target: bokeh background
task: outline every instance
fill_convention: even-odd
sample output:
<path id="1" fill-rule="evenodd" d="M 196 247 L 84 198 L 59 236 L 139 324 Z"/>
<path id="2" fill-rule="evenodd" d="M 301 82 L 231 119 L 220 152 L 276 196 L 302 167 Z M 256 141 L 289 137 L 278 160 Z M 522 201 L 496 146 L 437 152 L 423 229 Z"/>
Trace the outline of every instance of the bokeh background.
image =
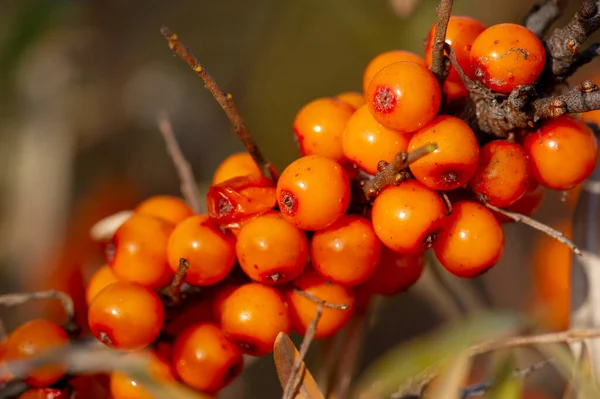
<path id="1" fill-rule="evenodd" d="M 95 221 L 123 209 L 130 209 L 143 198 L 158 193 L 179 194 L 179 182 L 156 126 L 156 115 L 163 110 L 169 114 L 178 139 L 204 190 L 222 158 L 242 149 L 225 116 L 197 76 L 182 61 L 172 55 L 158 30 L 163 23 L 179 34 L 224 89 L 232 94 L 257 142 L 281 169 L 299 154 L 292 139 L 292 119 L 302 105 L 315 98 L 361 88 L 363 69 L 371 58 L 383 51 L 402 48 L 423 54 L 423 42 L 435 18 L 436 0 L 311 0 L 295 1 L 259 0 L 197 1 L 53 0 L 0 0 L 0 293 L 51 288 L 68 290 L 76 299 L 82 297 L 84 280 L 102 263 L 102 248 L 90 240 L 88 230 Z M 564 300 L 568 287 L 569 254 L 523 225 L 507 225 L 505 258 L 492 271 L 474 281 L 464 282 L 443 275 L 451 286 L 467 293 L 470 311 L 487 307 L 527 312 L 539 283 L 546 286 L 545 298 L 556 303 L 556 320 L 550 320 L 549 328 L 557 328 L 569 305 Z M 431 285 L 429 277 L 408 293 L 382 303 L 368 333 L 361 368 L 388 348 L 460 314 L 445 301 L 439 286 Z M 531 5 L 529 0 L 456 0 L 454 13 L 479 17 L 484 23 L 519 22 Z M 270 357 L 256 362 L 222 397 L 278 397 L 281 393 Z M 549 192 L 537 218 L 568 232 L 571 206 L 557 194 Z M 52 304 L 40 303 L 0 311 L 7 331 L 38 313 L 60 318 L 60 311 Z M 560 388 L 560 380 L 547 371 L 527 380 L 550 394 Z M 592 74 L 596 64 L 584 69 L 574 80 Z M 573 2 L 566 15 L 571 16 L 580 2 Z M 523 365 L 533 360 L 524 355 Z"/>

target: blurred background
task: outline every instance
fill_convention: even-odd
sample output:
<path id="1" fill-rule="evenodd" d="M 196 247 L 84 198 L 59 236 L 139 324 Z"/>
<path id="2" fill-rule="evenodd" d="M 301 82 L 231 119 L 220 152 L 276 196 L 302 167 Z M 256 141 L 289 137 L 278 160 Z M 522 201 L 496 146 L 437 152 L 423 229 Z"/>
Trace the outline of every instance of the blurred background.
<path id="1" fill-rule="evenodd" d="M 232 133 L 227 118 L 196 75 L 182 61 L 172 55 L 159 31 L 161 25 L 168 25 L 189 46 L 226 92 L 231 92 L 255 139 L 280 170 L 298 155 L 292 137 L 292 119 L 303 104 L 315 98 L 360 89 L 364 67 L 378 53 L 393 49 L 406 49 L 422 54 L 426 35 L 435 20 L 435 0 L 309 0 L 290 2 L 271 0 L 192 1 L 58 0 L 0 0 L 0 293 L 48 288 L 63 289 L 81 300 L 85 279 L 103 262 L 102 249 L 88 238 L 91 224 L 119 210 L 132 208 L 138 201 L 152 194 L 179 194 L 179 182 L 156 125 L 156 115 L 164 109 L 169 114 L 178 139 L 202 187 L 206 187 L 216 166 L 229 154 L 244 149 Z M 551 301 L 556 310 L 547 327 L 560 329 L 568 311 L 568 283 L 569 251 L 522 225 L 506 225 L 506 251 L 502 262 L 487 274 L 466 284 L 472 309 L 492 308 L 527 311 L 533 300 Z M 440 299 L 439 287 L 424 284 L 383 304 L 367 335 L 363 367 L 393 345 L 459 315 Z M 455 0 L 454 14 L 466 14 L 480 19 L 485 23 L 520 22 L 532 1 L 506 0 Z M 222 397 L 274 397 L 281 393 L 270 357 L 257 361 Z M 562 201 L 559 193 L 548 193 L 537 218 L 568 233 L 573 201 Z M 53 304 L 38 303 L 0 312 L 8 331 L 34 314 L 61 314 Z M 527 382 L 541 387 L 549 394 L 560 388 L 559 378 L 549 378 L 550 371 L 537 374 Z M 594 71 L 592 65 L 573 79 L 577 81 Z M 566 20 L 570 19 L 580 2 L 572 2 Z"/>

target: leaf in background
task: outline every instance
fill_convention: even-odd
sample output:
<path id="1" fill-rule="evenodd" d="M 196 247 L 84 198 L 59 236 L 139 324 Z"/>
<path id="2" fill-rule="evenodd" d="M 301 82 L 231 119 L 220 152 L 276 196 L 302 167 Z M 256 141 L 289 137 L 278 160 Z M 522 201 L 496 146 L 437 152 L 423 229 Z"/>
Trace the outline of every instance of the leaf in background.
<path id="1" fill-rule="evenodd" d="M 472 358 L 465 354 L 461 354 L 442 367 L 440 374 L 432 381 L 424 396 L 427 399 L 436 399 L 459 398 L 463 388 L 463 386 L 468 377 L 472 363 Z"/>
<path id="2" fill-rule="evenodd" d="M 568 382 L 563 395 L 563 399 L 585 399 L 581 389 L 578 389 L 577 382 L 578 378 L 588 378 L 593 382 L 593 367 L 589 350 L 589 348 L 585 341 L 582 341 L 578 343 L 580 347 L 579 356 L 577 363 L 580 365 L 579 376 L 573 375 Z M 576 369 L 574 373 L 578 372 Z"/>
<path id="3" fill-rule="evenodd" d="M 507 355 L 503 355 L 498 365 L 493 377 L 493 386 L 488 390 L 484 396 L 485 399 L 509 399 L 520 398 L 521 396 L 523 385 L 523 379 L 514 375 L 514 371 L 516 368 L 516 362 L 512 351 Z"/>

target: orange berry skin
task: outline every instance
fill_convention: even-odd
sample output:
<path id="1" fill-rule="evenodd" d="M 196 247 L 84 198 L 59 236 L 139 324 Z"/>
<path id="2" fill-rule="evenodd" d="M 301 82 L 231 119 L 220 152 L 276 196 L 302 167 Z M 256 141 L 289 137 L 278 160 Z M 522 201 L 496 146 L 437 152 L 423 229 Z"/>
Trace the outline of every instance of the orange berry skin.
<path id="1" fill-rule="evenodd" d="M 526 193 L 530 184 L 529 162 L 527 154 L 521 145 L 503 140 L 495 140 L 486 144 L 480 149 L 479 164 L 473 177 L 469 183 L 470 187 L 477 196 L 485 200 L 492 205 L 500 207 L 506 207 L 514 203 Z"/>
<path id="2" fill-rule="evenodd" d="M 282 284 L 292 280 L 302 273 L 306 264 L 308 256 L 308 241 L 304 232 L 288 222 L 278 212 L 270 212 L 254 219 L 243 225 L 237 237 L 236 246 L 237 258 L 242 269 L 250 278 L 256 281 L 268 284 Z"/>
<path id="3" fill-rule="evenodd" d="M 23 324 L 16 329 L 9 335 L 5 344 L 5 360 L 8 362 L 20 360 L 41 355 L 47 351 L 68 345 L 69 341 L 65 331 L 57 324 L 49 320 L 43 319 L 34 319 Z M 27 385 L 36 388 L 44 388 L 54 383 L 63 377 L 67 370 L 63 365 L 55 364 L 44 366 L 32 370 L 24 380 Z"/>
<path id="4" fill-rule="evenodd" d="M 311 269 L 308 269 L 292 283 L 294 287 L 310 294 L 329 303 L 342 305 L 346 303 L 349 307 L 343 310 L 324 307 L 322 314 L 316 327 L 315 338 L 318 339 L 330 337 L 340 330 L 351 318 L 355 310 L 355 295 L 352 289 L 328 281 Z M 292 289 L 286 290 L 286 298 L 291 316 L 293 329 L 303 336 L 315 315 L 317 310 L 317 304 L 302 296 Z"/>
<path id="5" fill-rule="evenodd" d="M 282 173 L 277 184 L 277 198 L 280 211 L 284 218 L 297 227 L 304 230 L 316 230 L 324 228 L 330 225 L 340 218 L 346 211 L 349 205 L 351 196 L 349 179 L 343 167 L 333 160 L 321 156 L 313 155 L 299 158 L 290 164 Z"/>
<path id="6" fill-rule="evenodd" d="M 147 199 L 142 202 L 135 208 L 134 213 L 161 218 L 174 225 L 193 215 L 193 212 L 188 205 L 185 200 L 177 197 L 165 195 L 157 195 Z"/>
<path id="7" fill-rule="evenodd" d="M 114 371 L 110 375 L 110 390 L 113 399 L 155 399 L 154 395 L 148 392 L 140 382 L 126 374 Z M 148 372 L 150 376 L 155 382 L 167 385 L 176 383 L 176 378 L 170 363 L 153 352 L 149 352 Z"/>
<path id="8" fill-rule="evenodd" d="M 415 133 L 409 142 L 408 151 L 413 151 L 430 143 L 437 143 L 437 150 L 423 157 L 410 165 L 410 169 L 416 179 L 426 186 L 434 190 L 453 190 L 465 185 L 474 174 L 478 165 L 479 153 L 479 146 L 475 135 L 470 127 L 462 120 L 452 116 L 442 115 L 437 117 L 430 123 Z"/>
<path id="9" fill-rule="evenodd" d="M 97 294 L 101 291 L 107 286 L 120 280 L 111 267 L 107 265 L 104 265 L 97 270 L 91 277 L 86 288 L 86 301 L 88 306 L 89 306 Z"/>
<path id="10" fill-rule="evenodd" d="M 357 215 L 345 215 L 336 222 L 327 228 L 315 232 L 311 241 L 310 251 L 312 264 L 316 271 L 328 280 L 346 286 L 354 286 L 362 283 L 369 278 L 377 266 L 381 257 L 382 244 L 377 237 L 369 220 Z"/>
<path id="11" fill-rule="evenodd" d="M 480 204 L 472 201 L 461 201 L 453 204 L 452 213 L 446 218 L 444 227 L 433 244 L 434 253 L 442 265 L 451 273 L 459 277 L 467 278 L 476 277 L 495 265 L 502 255 L 504 244 L 504 234 L 499 222 L 489 210 Z"/>
<path id="12" fill-rule="evenodd" d="M 335 98 L 351 106 L 355 109 L 359 108 L 365 104 L 365 100 L 363 94 L 359 92 L 344 92 L 337 95 Z"/>
<path id="13" fill-rule="evenodd" d="M 124 280 L 136 282 L 151 288 L 158 288 L 166 285 L 173 279 L 173 274 L 167 263 L 167 244 L 169 237 L 173 230 L 174 225 L 162 219 L 147 215 L 135 214 L 121 225 L 115 233 L 109 247 L 114 251 L 112 255 L 107 256 L 108 263 L 118 277 Z"/>
<path id="14" fill-rule="evenodd" d="M 366 105 L 358 109 L 352 116 L 346 125 L 343 137 L 342 144 L 343 152 L 346 158 L 358 166 L 366 172 L 373 175 L 377 173 L 377 165 L 382 160 L 390 163 L 398 153 L 407 149 L 410 138 L 408 134 L 404 134 L 393 130 L 387 129 L 374 119 Z"/>
<path id="15" fill-rule="evenodd" d="M 376 74 L 389 65 L 400 62 L 410 62 L 415 63 L 424 67 L 428 67 L 424 58 L 414 53 L 403 50 L 393 50 L 391 51 L 383 52 L 371 60 L 365 69 L 363 76 L 363 93 L 366 93 L 369 85 Z"/>
<path id="16" fill-rule="evenodd" d="M 212 184 L 218 184 L 236 177 L 246 176 L 250 175 L 257 176 L 261 176 L 260 170 L 253 160 L 249 153 L 245 152 L 238 152 L 227 157 L 216 169 L 213 176 Z"/>
<path id="17" fill-rule="evenodd" d="M 67 399 L 71 396 L 65 391 L 60 389 L 52 388 L 38 388 L 36 389 L 30 389 L 21 394 L 17 399 Z M 117 397 L 113 399 L 118 399 Z"/>
<path id="18" fill-rule="evenodd" d="M 381 261 L 369 279 L 361 286 L 368 293 L 386 296 L 392 296 L 406 290 L 416 283 L 420 277 L 425 267 L 425 257 L 423 253 L 409 254 L 399 254 L 393 251 L 388 248 L 384 247 L 382 251 Z"/>
<path id="19" fill-rule="evenodd" d="M 158 336 L 163 326 L 164 318 L 164 308 L 160 298 L 154 291 L 137 283 L 122 281 L 111 284 L 101 291 L 92 302 L 88 311 L 88 323 L 93 335 L 107 346 L 124 350 L 136 350 L 144 348 L 153 342 Z"/>
<path id="20" fill-rule="evenodd" d="M 209 323 L 200 323 L 191 326 L 178 335 L 175 341 L 173 351 L 173 362 L 176 372 L 184 383 L 197 390 L 211 394 L 215 393 L 227 385 L 242 372 L 243 360 L 242 354 L 238 347 L 228 340 L 223 333 L 216 325 Z"/>
<path id="21" fill-rule="evenodd" d="M 528 216 L 532 215 L 540 206 L 544 197 L 545 190 L 536 180 L 531 180 L 529 187 L 525 194 L 518 200 L 516 202 L 505 208 L 506 210 Z M 494 216 L 502 223 L 508 223 L 515 221 L 497 212 L 493 212 Z"/>
<path id="22" fill-rule="evenodd" d="M 185 279 L 188 283 L 199 286 L 206 286 L 215 284 L 225 278 L 232 269 L 236 261 L 235 250 L 235 237 L 229 233 L 223 233 L 218 226 L 205 215 L 196 215 L 185 220 L 176 226 L 168 241 L 168 260 L 172 270 L 176 271 L 179 267 L 181 258 L 188 260 L 189 266 Z"/>
<path id="23" fill-rule="evenodd" d="M 440 223 L 446 211 L 445 205 L 437 193 L 414 180 L 408 180 L 397 186 L 390 186 L 384 189 L 375 199 L 372 210 L 372 221 L 375 232 L 384 245 L 396 252 L 406 254 L 420 253 L 428 247 L 430 239 L 438 231 Z"/>
<path id="24" fill-rule="evenodd" d="M 333 98 L 320 98 L 310 102 L 302 107 L 295 117 L 293 128 L 294 135 L 300 148 L 301 155 L 317 155 L 327 157 L 336 161 L 343 161 L 342 144 L 342 135 L 346 123 L 353 113 L 356 108 L 340 100 Z"/>
<path id="25" fill-rule="evenodd" d="M 290 317 L 282 294 L 274 287 L 257 283 L 248 283 L 235 288 L 223 299 L 220 305 L 221 315 L 220 314 L 221 327 L 226 336 L 241 349 L 243 353 L 255 356 L 262 356 L 272 352 L 274 342 L 279 332 L 290 333 Z"/>
<path id="26" fill-rule="evenodd" d="M 365 94 L 366 99 L 370 112 L 377 121 L 387 128 L 403 132 L 413 132 L 431 121 L 438 112 L 441 102 L 441 90 L 438 82 L 430 70 L 423 66 L 412 62 L 401 62 L 387 66 L 374 76 Z"/>
<path id="27" fill-rule="evenodd" d="M 518 86 L 531 84 L 535 82 L 540 75 L 544 67 L 546 59 L 546 53 L 543 44 L 537 36 L 523 26 L 509 23 L 505 23 L 489 27 L 478 36 L 472 44 L 470 57 L 475 76 L 489 88 L 500 93 L 509 93 Z"/>
<path id="28" fill-rule="evenodd" d="M 590 128 L 583 122 L 570 116 L 562 116 L 562 117 L 546 121 L 535 132 L 530 132 L 525 136 L 523 145 L 530 157 L 534 178 L 544 186 L 556 190 L 569 190 L 587 178 L 593 172 L 598 160 L 598 145 L 596 137 Z"/>

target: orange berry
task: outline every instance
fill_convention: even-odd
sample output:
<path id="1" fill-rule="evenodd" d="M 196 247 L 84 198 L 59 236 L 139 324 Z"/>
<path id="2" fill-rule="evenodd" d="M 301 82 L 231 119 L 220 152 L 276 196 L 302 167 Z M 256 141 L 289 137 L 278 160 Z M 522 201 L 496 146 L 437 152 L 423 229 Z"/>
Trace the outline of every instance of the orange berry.
<path id="1" fill-rule="evenodd" d="M 236 261 L 235 252 L 235 238 L 229 233 L 222 232 L 217 225 L 205 215 L 196 215 L 185 220 L 176 226 L 168 241 L 168 259 L 172 270 L 176 271 L 179 267 L 181 259 L 187 260 L 189 264 L 185 279 L 190 284 L 201 286 L 213 285 L 224 279 L 232 269 Z"/>
<path id="2" fill-rule="evenodd" d="M 313 155 L 299 158 L 290 164 L 282 173 L 277 184 L 277 196 L 279 207 L 284 218 L 300 229 L 309 230 L 316 230 L 324 228 L 330 225 L 340 218 L 346 211 L 350 202 L 350 185 L 348 177 L 344 169 L 333 160 L 320 156 Z"/>
<path id="3" fill-rule="evenodd" d="M 354 313 L 355 305 L 355 294 L 351 289 L 328 281 L 311 269 L 308 269 L 292 283 L 294 287 L 328 303 L 342 305 L 348 305 L 348 308 L 343 310 L 324 307 L 320 318 L 316 327 L 315 338 L 319 339 L 330 337 L 341 329 L 350 319 Z M 317 304 L 294 291 L 294 289 L 290 289 L 286 291 L 286 297 L 292 322 L 293 329 L 300 334 L 304 335 L 308 327 L 315 316 L 317 309 Z"/>
<path id="4" fill-rule="evenodd" d="M 140 381 L 120 372 L 115 371 L 110 374 L 110 389 L 113 399 L 154 399 L 156 396 L 148 392 Z M 154 352 L 149 352 L 148 373 L 151 378 L 157 383 L 167 385 L 176 383 L 176 378 L 169 362 L 159 356 Z"/>
<path id="5" fill-rule="evenodd" d="M 211 394 L 215 393 L 227 385 L 237 376 L 241 373 L 243 366 L 243 357 L 238 347 L 228 340 L 220 329 L 215 325 L 208 323 L 199 323 L 188 328 L 178 335 L 175 341 L 173 351 L 173 363 L 177 373 L 183 382 L 195 389 Z"/>
<path id="6" fill-rule="evenodd" d="M 418 64 L 424 67 L 428 67 L 426 61 L 420 56 L 412 52 L 401 50 L 393 50 L 391 51 L 383 52 L 371 60 L 365 69 L 363 76 L 363 92 L 367 94 L 368 87 L 375 75 L 389 65 L 400 62 L 410 62 Z"/>
<path id="7" fill-rule="evenodd" d="M 344 92 L 337 95 L 335 98 L 351 106 L 355 109 L 359 108 L 365 104 L 365 100 L 363 94 L 359 92 Z"/>
<path id="8" fill-rule="evenodd" d="M 452 105 L 459 104 L 463 103 L 469 95 L 469 92 L 465 85 L 461 82 L 455 82 L 447 80 L 444 82 L 444 86 L 443 90 L 445 94 L 447 103 Z"/>
<path id="9" fill-rule="evenodd" d="M 236 177 L 252 175 L 255 176 L 262 176 L 261 171 L 253 160 L 249 153 L 245 152 L 238 152 L 227 157 L 216 169 L 213 176 L 212 184 L 218 184 Z"/>
<path id="10" fill-rule="evenodd" d="M 438 112 L 441 102 L 441 90 L 438 82 L 433 74 L 424 66 L 410 62 L 400 62 L 387 66 L 374 76 L 365 94 L 366 99 L 370 112 L 377 121 L 387 128 L 403 132 L 412 132 L 420 128 L 432 120 Z"/>
<path id="11" fill-rule="evenodd" d="M 183 199 L 177 197 L 165 195 L 158 195 L 149 198 L 140 203 L 133 211 L 137 214 L 146 215 L 161 218 L 175 225 L 188 217 L 192 216 L 193 212 L 188 205 Z"/>
<path id="12" fill-rule="evenodd" d="M 89 306 L 97 294 L 107 286 L 120 280 L 118 276 L 114 272 L 112 268 L 107 265 L 104 265 L 97 270 L 91 277 L 86 288 L 86 301 Z"/>
<path id="13" fill-rule="evenodd" d="M 249 283 L 237 287 L 222 300 L 220 308 L 221 312 L 220 318 L 222 329 L 227 337 L 241 349 L 244 353 L 255 356 L 261 356 L 272 352 L 274 343 L 279 332 L 290 333 L 290 318 L 287 307 L 281 294 L 276 288 L 258 283 Z"/>
<path id="14" fill-rule="evenodd" d="M 597 139 L 591 129 L 583 122 L 570 116 L 562 116 L 562 117 L 546 121 L 535 131 L 528 133 L 525 137 L 523 145 L 531 160 L 533 177 L 541 184 L 546 187 L 557 190 L 569 190 L 584 180 L 593 172 L 598 160 L 598 148 Z"/>
<path id="15" fill-rule="evenodd" d="M 430 123 L 415 133 L 409 143 L 408 150 L 413 151 L 430 143 L 436 143 L 438 147 L 436 151 L 425 156 L 410 165 L 410 169 L 416 179 L 426 186 L 434 190 L 453 190 L 466 184 L 474 174 L 478 164 L 479 154 L 479 146 L 476 138 L 471 128 L 464 121 L 454 116 L 442 115 L 437 117 Z"/>
<path id="16" fill-rule="evenodd" d="M 342 134 L 346 123 L 356 108 L 344 102 L 334 98 L 320 98 L 310 102 L 302 107 L 295 117 L 293 128 L 295 137 L 298 143 L 302 155 L 317 155 L 327 157 L 336 161 L 343 161 L 342 144 Z"/>
<path id="17" fill-rule="evenodd" d="M 409 254 L 400 254 L 393 251 L 388 248 L 384 247 L 382 251 L 381 261 L 371 276 L 361 287 L 369 293 L 387 296 L 393 296 L 400 292 L 405 291 L 418 281 L 425 267 L 425 257 L 423 253 Z"/>
<path id="18" fill-rule="evenodd" d="M 346 158 L 368 173 L 373 175 L 376 174 L 379 161 L 391 162 L 398 153 L 407 149 L 409 140 L 409 135 L 394 131 L 386 128 L 374 119 L 366 105 L 358 109 L 352 116 L 346 125 L 342 141 L 343 151 Z"/>
<path id="19" fill-rule="evenodd" d="M 164 307 L 158 295 L 153 291 L 137 283 L 120 281 L 110 285 L 97 294 L 89 308 L 88 315 L 88 323 L 94 336 L 107 346 L 124 350 L 135 350 L 144 348 L 153 342 L 158 336 L 163 326 L 164 318 Z"/>
<path id="20" fill-rule="evenodd" d="M 372 210 L 372 221 L 375 232 L 384 245 L 398 253 L 419 253 L 429 247 L 439 228 L 439 224 L 446 211 L 444 203 L 437 193 L 414 180 L 408 180 L 397 186 L 390 186 L 383 190 L 375 199 Z"/>
<path id="21" fill-rule="evenodd" d="M 545 189 L 537 181 L 533 180 L 529 183 L 529 187 L 525 194 L 518 200 L 509 206 L 505 208 L 506 210 L 528 216 L 532 215 L 541 205 L 544 195 Z M 506 223 L 513 222 L 514 220 L 496 212 L 492 212 L 497 219 L 502 223 Z"/>
<path id="22" fill-rule="evenodd" d="M 480 204 L 472 201 L 461 201 L 452 205 L 452 214 L 446 218 L 444 227 L 433 244 L 433 250 L 440 263 L 451 273 L 457 276 L 466 278 L 475 277 L 483 273 L 496 264 L 502 255 L 504 244 L 504 237 L 502 228 L 497 220 L 489 210 Z"/>
<path id="23" fill-rule="evenodd" d="M 355 215 L 345 215 L 327 228 L 315 232 L 311 241 L 310 251 L 312 264 L 315 270 L 328 280 L 346 286 L 351 286 L 360 284 L 368 279 L 375 269 L 381 257 L 381 243 L 377 237 L 369 220 L 363 217 Z"/>
<path id="24" fill-rule="evenodd" d="M 5 358 L 6 362 L 21 360 L 28 358 L 35 357 L 45 353 L 50 350 L 59 348 L 69 344 L 69 341 L 65 331 L 57 324 L 49 320 L 43 319 L 34 319 L 23 324 L 16 329 L 9 335 L 5 345 Z M 65 366 L 58 364 L 50 364 L 32 370 L 24 380 L 27 385 L 37 388 L 44 388 L 54 383 L 63 377 L 67 370 Z"/>
<path id="25" fill-rule="evenodd" d="M 71 396 L 64 390 L 53 388 L 39 388 L 35 389 L 30 389 L 21 394 L 17 399 L 67 399 Z"/>
<path id="26" fill-rule="evenodd" d="M 170 223 L 162 219 L 147 215 L 135 214 L 118 228 L 113 237 L 107 251 L 107 257 L 108 263 L 118 277 L 124 280 L 136 282 L 151 288 L 157 288 L 167 285 L 174 276 L 167 263 L 167 243 L 174 226 Z"/>
<path id="27" fill-rule="evenodd" d="M 243 225 L 237 237 L 236 248 L 237 258 L 242 269 L 250 278 L 256 281 L 268 284 L 280 284 L 288 282 L 299 276 L 304 269 L 308 256 L 308 242 L 304 232 L 288 222 L 278 212 L 270 212 L 254 219 Z"/>
<path id="28" fill-rule="evenodd" d="M 545 65 L 546 57 L 544 46 L 538 37 L 526 28 L 520 25 L 508 23 L 504 23 L 489 27 L 479 35 L 472 44 L 470 57 L 475 76 L 483 82 L 488 88 L 501 93 L 510 93 L 516 86 L 533 84 L 542 72 Z"/>

